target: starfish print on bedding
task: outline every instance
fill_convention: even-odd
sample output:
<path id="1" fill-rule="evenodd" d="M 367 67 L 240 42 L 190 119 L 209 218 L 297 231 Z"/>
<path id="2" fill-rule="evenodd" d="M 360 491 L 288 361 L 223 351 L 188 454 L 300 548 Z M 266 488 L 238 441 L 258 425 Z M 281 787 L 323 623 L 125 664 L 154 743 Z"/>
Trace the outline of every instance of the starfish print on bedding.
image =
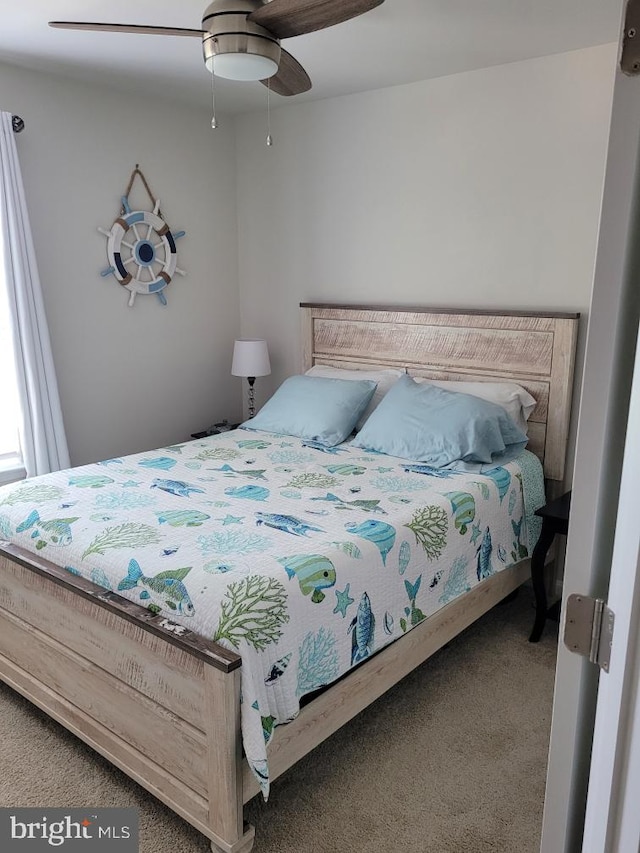
<path id="1" fill-rule="evenodd" d="M 234 524 L 242 524 L 244 517 L 237 517 L 228 514 L 224 519 L 221 518 L 217 520 L 222 522 L 223 526 Z"/>
<path id="2" fill-rule="evenodd" d="M 349 606 L 354 602 L 354 598 L 349 597 L 350 586 L 349 582 L 343 592 L 335 590 L 337 601 L 336 607 L 334 608 L 333 613 L 338 613 L 339 611 L 344 619 L 346 616 L 346 612 Z"/>

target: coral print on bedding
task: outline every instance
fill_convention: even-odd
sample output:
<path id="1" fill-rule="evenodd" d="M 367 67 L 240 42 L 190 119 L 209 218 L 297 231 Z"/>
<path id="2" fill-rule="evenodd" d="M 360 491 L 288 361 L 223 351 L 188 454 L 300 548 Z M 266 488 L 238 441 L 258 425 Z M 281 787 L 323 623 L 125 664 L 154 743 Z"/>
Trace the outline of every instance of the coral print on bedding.
<path id="1" fill-rule="evenodd" d="M 242 657 L 242 729 L 245 754 L 266 795 L 269 781 L 266 747 L 276 726 L 297 716 L 301 696 L 331 682 L 485 578 L 529 556 L 528 514 L 538 507 L 526 497 L 541 492 L 542 475 L 538 461 L 526 451 L 516 460 L 485 475 L 439 470 L 343 444 L 328 448 L 285 435 L 238 430 L 202 440 L 48 475 L 0 489 L 0 536 L 131 600 L 239 653 Z"/>

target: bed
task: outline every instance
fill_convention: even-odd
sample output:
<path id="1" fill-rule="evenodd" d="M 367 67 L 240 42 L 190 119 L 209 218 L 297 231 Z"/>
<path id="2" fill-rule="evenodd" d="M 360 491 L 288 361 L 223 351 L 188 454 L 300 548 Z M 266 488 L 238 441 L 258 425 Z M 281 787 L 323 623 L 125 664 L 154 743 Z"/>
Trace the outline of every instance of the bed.
<path id="1" fill-rule="evenodd" d="M 114 763 L 211 839 L 212 849 L 234 853 L 251 849 L 255 830 L 243 823 L 243 804 L 260 792 L 260 768 L 242 757 L 240 681 L 250 670 L 221 632 L 202 622 L 197 633 L 187 627 L 198 602 L 173 599 L 174 619 L 145 605 L 155 589 L 138 581 L 158 574 L 150 560 L 153 553 L 160 573 L 173 574 L 176 586 L 185 578 L 176 567 L 194 540 L 208 557 L 209 581 L 223 584 L 231 567 L 220 561 L 220 538 L 212 556 L 203 522 L 218 511 L 224 529 L 243 513 L 251 519 L 252 543 L 273 538 L 279 543 L 321 536 L 332 539 L 339 573 L 351 561 L 373 575 L 418 541 L 410 504 L 420 472 L 387 470 L 401 464 L 341 448 L 320 461 L 323 474 L 312 497 L 305 493 L 305 529 L 281 531 L 268 507 L 258 503 L 267 491 L 260 454 L 275 455 L 280 477 L 275 488 L 290 501 L 301 500 L 300 465 L 317 463 L 318 450 L 285 440 L 277 451 L 267 434 L 244 432 L 123 460 L 108 460 L 101 470 L 66 472 L 66 485 L 105 495 L 94 523 L 123 534 L 121 517 L 110 515 L 118 500 L 113 491 L 118 483 L 125 489 L 131 474 L 115 474 L 119 465 L 149 476 L 141 512 L 154 515 L 169 538 L 153 540 L 140 568 L 120 573 L 120 580 L 83 577 L 78 567 L 82 554 L 108 551 L 98 529 L 74 537 L 80 551 L 57 567 L 51 559 L 57 543 L 50 540 L 69 533 L 34 516 L 31 507 L 5 523 L 29 538 L 28 548 L 15 543 L 0 545 L 0 677 Z M 563 479 L 578 315 L 454 312 L 415 308 L 301 305 L 303 370 L 319 365 L 356 369 L 398 367 L 417 377 L 471 381 L 513 380 L 530 390 L 538 403 L 529 421 L 530 444 L 551 484 Z M 402 630 L 402 608 L 377 608 L 378 634 L 386 640 L 371 648 L 356 638 L 356 617 L 364 597 L 334 580 L 306 587 L 288 562 L 289 590 L 299 588 L 311 614 L 319 613 L 331 598 L 331 613 L 350 637 L 353 668 L 307 703 L 291 722 L 273 728 L 273 715 L 257 714 L 263 724 L 270 780 L 274 779 L 486 611 L 517 588 L 529 575 L 529 563 L 515 543 L 515 556 L 459 597 L 448 596 L 435 553 L 423 586 L 441 606 L 430 616 L 416 606 L 416 574 L 409 563 L 392 568 L 406 608 Z M 223 496 L 206 496 L 210 503 L 186 510 L 179 500 L 169 512 L 148 504 L 148 497 L 181 480 L 175 472 L 190 473 L 197 490 L 206 479 L 223 480 Z M 349 494 L 331 488 L 350 481 L 375 480 L 408 516 L 389 516 L 392 503 L 360 499 L 358 486 Z M 260 703 L 288 666 L 286 647 L 281 654 L 263 664 Z M 77 509 L 54 474 L 48 497 L 70 514 L 64 521 L 73 528 Z M 497 499 L 516 505 L 515 468 Z M 449 478 L 438 490 L 444 503 L 473 486 L 456 487 Z M 467 530 L 465 507 L 452 507 L 460 512 L 453 539 Z M 372 537 L 361 526 L 361 510 L 375 518 Z M 244 678 L 244 719 L 254 698 Z M 239 464 L 252 466 L 249 481 L 237 480 Z M 389 542 L 389 527 L 406 528 L 406 535 Z M 256 555 L 251 550 L 242 556 L 246 576 Z M 504 537 L 503 553 L 509 549 L 509 519 Z M 411 484 L 403 508 L 402 482 Z M 477 504 L 485 489 L 477 477 Z M 315 637 L 325 629 L 317 623 Z"/>

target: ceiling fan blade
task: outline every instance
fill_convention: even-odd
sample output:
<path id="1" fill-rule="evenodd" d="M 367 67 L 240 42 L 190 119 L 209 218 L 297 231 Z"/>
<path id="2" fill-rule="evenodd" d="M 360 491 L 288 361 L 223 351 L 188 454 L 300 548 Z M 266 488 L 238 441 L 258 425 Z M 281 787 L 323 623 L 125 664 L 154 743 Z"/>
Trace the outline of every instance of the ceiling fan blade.
<path id="1" fill-rule="evenodd" d="M 297 95 L 310 90 L 312 86 L 311 81 L 307 73 L 297 60 L 289 53 L 285 50 L 281 48 L 281 57 L 278 72 L 269 79 L 260 81 L 261 83 L 280 95 L 287 96 Z"/>
<path id="2" fill-rule="evenodd" d="M 196 37 L 201 37 L 203 34 L 203 30 L 168 27 L 139 25 L 133 24 L 122 24 L 87 22 L 72 22 L 50 21 L 49 26 L 53 28 L 72 30 L 78 30 L 102 32 L 125 33 L 133 33 L 159 35 L 166 35 Z"/>
<path id="3" fill-rule="evenodd" d="M 248 15 L 248 20 L 265 28 L 280 39 L 296 36 L 333 26 L 365 13 L 382 4 L 383 0 L 273 0 Z"/>

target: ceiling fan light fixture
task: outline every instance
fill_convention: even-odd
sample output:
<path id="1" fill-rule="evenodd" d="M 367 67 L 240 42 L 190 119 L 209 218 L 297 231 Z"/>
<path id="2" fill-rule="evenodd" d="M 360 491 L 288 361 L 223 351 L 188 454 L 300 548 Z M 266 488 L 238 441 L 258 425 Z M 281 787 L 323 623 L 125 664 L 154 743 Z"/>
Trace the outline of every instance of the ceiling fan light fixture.
<path id="1" fill-rule="evenodd" d="M 278 64 L 271 58 L 255 54 L 238 52 L 234 53 L 217 54 L 206 61 L 206 65 L 209 71 L 219 77 L 241 81 L 250 81 L 266 79 L 274 75 L 278 69 Z"/>
<path id="2" fill-rule="evenodd" d="M 254 34 L 240 33 L 225 33 L 220 35 L 206 35 L 203 40 L 203 48 L 205 64 L 208 70 L 217 76 L 233 80 L 246 81 L 265 80 L 278 72 L 281 50 L 279 41 Z"/>

